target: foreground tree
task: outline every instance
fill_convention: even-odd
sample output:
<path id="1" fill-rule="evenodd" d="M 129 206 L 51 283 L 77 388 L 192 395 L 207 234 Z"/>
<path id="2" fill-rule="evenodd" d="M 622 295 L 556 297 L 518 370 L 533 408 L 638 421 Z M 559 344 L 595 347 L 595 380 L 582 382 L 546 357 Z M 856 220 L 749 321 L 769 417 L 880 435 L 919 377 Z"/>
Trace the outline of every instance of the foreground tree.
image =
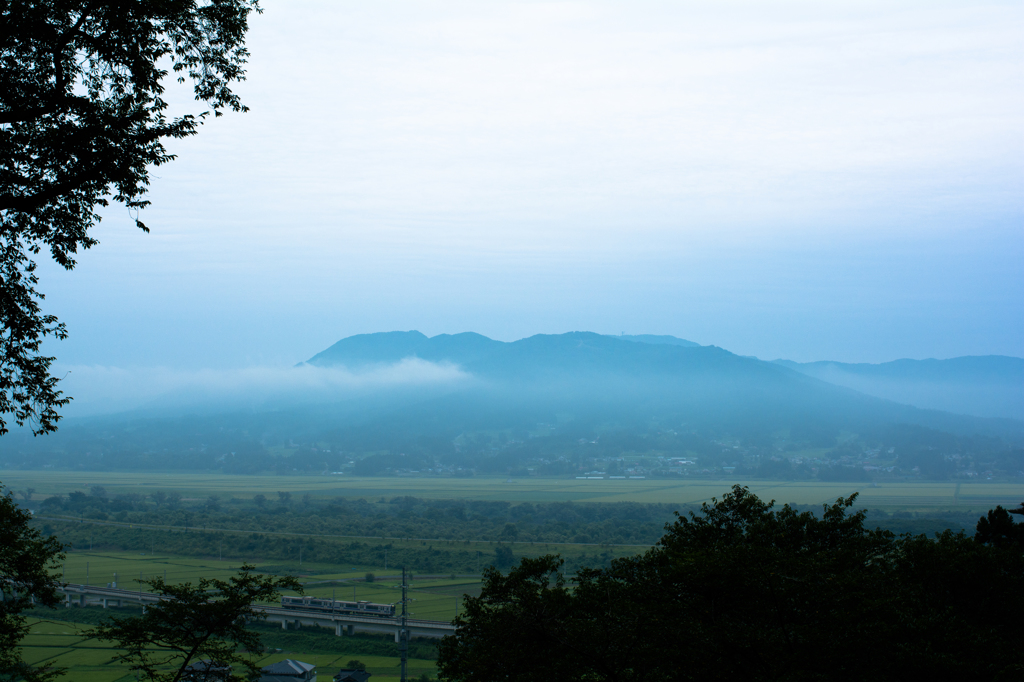
<path id="1" fill-rule="evenodd" d="M 128 663 L 131 670 L 152 682 L 177 682 L 189 671 L 203 670 L 210 680 L 245 682 L 259 677 L 259 668 L 255 663 L 263 651 L 259 634 L 247 628 L 247 622 L 265 617 L 257 605 L 275 600 L 282 589 L 303 590 L 297 580 L 291 577 L 278 578 L 253 573 L 254 566 L 243 565 L 238 574 L 226 581 L 203 578 L 196 584 L 171 585 L 158 578 L 142 582 L 164 597 L 159 603 L 148 607 L 143 615 L 137 617 L 113 618 L 89 634 L 102 640 L 114 642 L 117 648 L 124 650 L 114 658 Z"/>
<path id="2" fill-rule="evenodd" d="M 73 269 L 77 252 L 97 244 L 88 231 L 99 219 L 96 210 L 114 200 L 135 213 L 137 226 L 146 231 L 136 212 L 144 206 L 150 168 L 172 160 L 162 141 L 194 135 L 202 119 L 212 111 L 218 117 L 224 109 L 246 110 L 230 86 L 243 78 L 247 54 L 244 44 L 250 12 L 260 11 L 257 0 L 0 0 L 0 326 L 0 434 L 8 432 L 5 415 L 13 414 L 17 425 L 31 424 L 35 434 L 55 431 L 59 408 L 67 403 L 49 369 L 54 358 L 39 355 L 44 337 L 65 338 L 66 329 L 54 316 L 42 313 L 34 258 L 45 249 L 62 268 Z M 179 82 L 192 81 L 195 98 L 209 106 L 202 114 L 167 118 L 164 88 L 169 66 Z"/>
<path id="3" fill-rule="evenodd" d="M 998 505 L 995 509 L 989 510 L 985 516 L 980 518 L 976 528 L 975 540 L 980 543 L 993 545 L 1001 547 L 1016 547 L 1024 550 L 1024 523 L 1015 523 L 1010 514 L 1024 514 L 1024 504 L 1021 509 L 1007 511 L 1002 506 Z"/>
<path id="4" fill-rule="evenodd" d="M 63 672 L 61 668 L 47 666 L 35 668 L 26 664 L 22 659 L 19 644 L 28 631 L 27 621 L 21 613 L 31 607 L 33 595 L 37 604 L 52 607 L 59 605 L 61 597 L 57 590 L 60 584 L 58 576 L 53 572 L 64 557 L 62 545 L 53 537 L 43 537 L 40 532 L 30 527 L 31 514 L 16 505 L 12 494 L 0 486 L 0 589 L 2 596 L 0 603 L 0 680 L 24 680 L 28 682 L 41 682 L 54 678 Z"/>
<path id="5" fill-rule="evenodd" d="M 794 680 L 1019 679 L 1023 668 L 1024 559 L 1021 552 L 982 544 L 962 534 L 946 533 L 934 540 L 864 529 L 864 512 L 850 513 L 855 496 L 825 507 L 821 518 L 785 506 L 778 510 L 737 485 L 731 493 L 670 526 L 658 545 L 644 555 L 616 560 L 606 569 L 582 570 L 569 584 L 556 556 L 523 561 L 506 576 L 491 568 L 480 597 L 468 599 L 456 634 L 442 641 L 438 667 L 443 679 L 464 682 L 548 679 L 591 681 L 734 680 Z"/>

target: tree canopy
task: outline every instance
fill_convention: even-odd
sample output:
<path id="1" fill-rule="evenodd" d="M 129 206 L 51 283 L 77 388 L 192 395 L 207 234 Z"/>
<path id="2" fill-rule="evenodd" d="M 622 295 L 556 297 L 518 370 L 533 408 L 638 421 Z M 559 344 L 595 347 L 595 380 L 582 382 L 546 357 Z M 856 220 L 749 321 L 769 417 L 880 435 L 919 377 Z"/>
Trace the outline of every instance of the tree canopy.
<path id="1" fill-rule="evenodd" d="M 17 506 L 10 492 L 5 493 L 0 485 L 0 593 L 0 680 L 23 680 L 27 682 L 43 682 L 59 675 L 63 669 L 50 666 L 35 668 L 22 661 L 19 643 L 28 631 L 27 620 L 20 614 L 31 607 L 33 595 L 37 604 L 54 607 L 60 603 L 62 597 L 58 592 L 59 578 L 54 571 L 64 556 L 62 544 L 53 537 L 46 537 L 30 526 L 31 514 Z"/>
<path id="2" fill-rule="evenodd" d="M 237 574 L 226 581 L 203 578 L 197 583 L 169 584 L 159 577 L 144 582 L 163 598 L 155 605 L 149 606 L 142 616 L 113 618 L 90 634 L 100 639 L 114 642 L 120 651 L 115 658 L 129 663 L 132 671 L 153 682 L 179 682 L 191 666 L 200 666 L 211 679 L 221 679 L 225 682 L 246 682 L 259 676 L 258 657 L 263 651 L 259 633 L 246 627 L 249 621 L 265 618 L 265 614 L 256 607 L 277 597 L 281 589 L 291 589 L 302 592 L 302 586 L 292 577 L 279 578 L 253 573 L 254 566 L 243 565 Z"/>
<path id="3" fill-rule="evenodd" d="M 669 526 L 657 546 L 643 555 L 615 560 L 607 569 L 586 569 L 567 579 L 556 556 L 523 560 L 506 575 L 490 568 L 480 597 L 467 599 L 456 633 L 441 643 L 439 670 L 445 680 L 460 681 L 557 679 L 562 680 L 792 680 L 1019 679 L 1024 658 L 1019 642 L 1024 630 L 1024 554 L 1017 545 L 978 542 L 962 533 L 946 532 L 933 539 L 864 528 L 864 511 L 852 512 L 856 495 L 826 506 L 820 516 L 765 502 L 738 485 L 730 493 Z"/>
<path id="4" fill-rule="evenodd" d="M 39 354 L 45 337 L 65 338 L 67 331 L 55 316 L 42 312 L 35 257 L 45 249 L 64 269 L 74 268 L 78 251 L 96 245 L 88 230 L 99 220 L 97 209 L 115 201 L 133 212 L 137 226 L 146 231 L 136 212 L 145 206 L 150 168 L 172 161 L 163 140 L 194 135 L 204 116 L 246 110 L 231 85 L 244 78 L 248 53 L 244 43 L 250 12 L 260 10 L 257 0 L 0 0 L 0 325 L 0 435 L 8 431 L 5 415 L 12 415 L 19 426 L 29 422 L 36 434 L 55 430 L 60 408 L 68 403 L 50 372 L 53 358 Z M 171 71 L 179 82 L 192 82 L 195 98 L 209 106 L 204 112 L 168 118 L 164 84 Z"/>

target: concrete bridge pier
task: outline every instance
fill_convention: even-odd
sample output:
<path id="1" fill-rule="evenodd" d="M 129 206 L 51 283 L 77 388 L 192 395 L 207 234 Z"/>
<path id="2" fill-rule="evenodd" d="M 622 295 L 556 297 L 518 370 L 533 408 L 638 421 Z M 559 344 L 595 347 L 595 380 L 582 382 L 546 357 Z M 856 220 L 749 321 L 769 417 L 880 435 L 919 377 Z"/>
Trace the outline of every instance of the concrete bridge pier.
<path id="1" fill-rule="evenodd" d="M 102 608 L 106 609 L 107 607 L 108 609 L 108 599 L 106 598 L 102 598 Z"/>
<path id="2" fill-rule="evenodd" d="M 343 634 L 344 629 L 345 629 L 343 624 L 341 623 L 336 622 L 335 625 L 335 632 L 336 636 L 341 637 Z"/>
<path id="3" fill-rule="evenodd" d="M 354 625 L 352 624 L 348 624 L 347 627 L 347 632 L 350 636 L 354 634 Z"/>

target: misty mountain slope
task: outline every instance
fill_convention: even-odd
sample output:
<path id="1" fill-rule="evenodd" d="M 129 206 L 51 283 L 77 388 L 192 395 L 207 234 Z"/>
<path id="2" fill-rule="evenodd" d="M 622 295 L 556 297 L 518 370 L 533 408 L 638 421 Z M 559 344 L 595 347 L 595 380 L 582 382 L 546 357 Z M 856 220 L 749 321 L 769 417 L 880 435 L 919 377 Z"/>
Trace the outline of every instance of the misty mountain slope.
<path id="1" fill-rule="evenodd" d="M 713 346 L 701 346 L 677 339 L 680 343 L 638 341 L 588 332 L 571 332 L 563 334 L 540 334 L 512 342 L 496 341 L 475 333 L 444 334 L 429 338 L 417 331 L 356 335 L 342 340 L 308 360 L 308 364 L 323 367 L 341 366 L 357 368 L 370 364 L 391 364 L 412 357 L 434 362 L 451 362 L 482 378 L 549 380 L 555 377 L 578 379 L 595 374 L 646 377 L 684 372 L 689 374 L 709 372 L 719 378 L 732 374 L 764 373 L 768 376 L 783 376 L 774 365 L 740 357 Z"/>
<path id="2" fill-rule="evenodd" d="M 921 446 L 926 469 L 934 458 L 940 471 L 946 456 L 969 456 L 981 450 L 995 458 L 1024 442 L 1024 423 L 1015 420 L 982 418 L 913 407 L 833 384 L 787 366 L 736 355 L 718 347 L 643 343 L 586 332 L 534 336 L 507 344 L 470 333 L 429 338 L 417 332 L 395 332 L 346 338 L 291 372 L 347 376 L 348 368 L 378 367 L 383 373 L 451 364 L 437 380 L 408 383 L 349 381 L 330 391 L 289 393 L 273 398 L 257 396 L 246 409 L 208 404 L 190 414 L 157 411 L 66 421 L 58 433 L 37 439 L 17 431 L 0 440 L 0 466 L 33 468 L 43 466 L 101 469 L 214 469 L 239 473 L 267 471 L 333 471 L 351 458 L 376 457 L 376 470 L 415 470 L 435 461 L 478 471 L 505 471 L 535 459 L 564 462 L 593 453 L 616 457 L 627 451 L 694 452 L 718 462 L 725 439 L 773 454 L 785 448 L 832 448 L 855 433 L 863 448 L 888 446 L 893 433 L 927 433 L 921 428 L 952 435 L 950 447 Z M 1010 464 L 994 468 L 1017 471 Z"/>
<path id="3" fill-rule="evenodd" d="M 581 380 L 596 375 L 642 378 L 646 381 L 675 374 L 699 374 L 710 371 L 721 377 L 734 373 L 745 374 L 760 370 L 736 362 L 744 360 L 717 347 L 655 345 L 625 341 L 615 337 L 586 332 L 572 332 L 558 335 L 536 335 L 497 347 L 492 352 L 464 365 L 466 370 L 485 378 L 490 377 L 524 380 L 550 380 L 554 378 Z M 759 369 L 775 376 L 773 369 L 765 367 Z"/>
<path id="4" fill-rule="evenodd" d="M 429 339 L 416 331 L 350 337 L 311 359 L 309 363 L 358 365 L 367 362 L 399 362 L 411 351 L 421 358 L 455 363 L 482 382 L 417 406 L 407 405 L 370 420 L 384 430 L 420 428 L 430 432 L 509 428 L 523 420 L 514 415 L 561 414 L 588 422 L 642 423 L 651 419 L 722 431 L 776 430 L 810 425 L 835 431 L 865 429 L 891 423 L 906 423 L 958 432 L 1013 436 L 1023 431 L 1020 423 L 980 419 L 914 408 L 834 385 L 782 365 L 739 356 L 714 346 L 650 344 L 587 332 L 533 336 L 510 343 L 494 341 L 476 334 L 442 335 Z"/>
<path id="5" fill-rule="evenodd" d="M 856 390 L 866 394 L 928 409 L 934 409 L 983 417 L 1024 419 L 1024 359 L 1004 356 L 970 356 L 943 360 L 915 360 L 905 359 L 879 364 L 854 364 L 825 361 L 806 364 L 777 359 L 776 363 L 824 381 Z"/>
<path id="6" fill-rule="evenodd" d="M 669 335 L 663 335 L 644 334 L 640 335 L 622 335 L 614 337 L 623 340 L 658 345 L 672 345 L 688 347 L 698 347 L 700 344 L 673 336 Z"/>

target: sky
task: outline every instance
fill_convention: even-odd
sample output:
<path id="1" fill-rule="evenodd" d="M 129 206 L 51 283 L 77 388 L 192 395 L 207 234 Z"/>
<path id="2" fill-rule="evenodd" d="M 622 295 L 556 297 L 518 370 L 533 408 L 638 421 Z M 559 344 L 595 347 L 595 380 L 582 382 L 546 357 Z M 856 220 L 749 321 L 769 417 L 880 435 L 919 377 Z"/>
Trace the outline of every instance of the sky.
<path id="1" fill-rule="evenodd" d="M 40 269 L 46 309 L 66 322 L 71 337 L 46 347 L 86 402 L 91 380 L 244 371 L 292 366 L 350 334 L 416 329 L 428 335 L 472 331 L 503 340 L 570 331 L 670 334 L 761 359 L 861 361 L 1024 353 L 1024 4 L 969 2 L 377 2 L 264 0 L 264 13 L 251 19 L 249 78 L 237 90 L 252 110 L 207 122 L 198 136 L 168 146 L 180 158 L 153 171 L 146 235 L 135 229 L 125 208 L 109 209 L 94 233 L 100 240 L 69 274 L 46 262 Z M 183 91 L 171 88 L 175 111 L 200 110 Z"/>

